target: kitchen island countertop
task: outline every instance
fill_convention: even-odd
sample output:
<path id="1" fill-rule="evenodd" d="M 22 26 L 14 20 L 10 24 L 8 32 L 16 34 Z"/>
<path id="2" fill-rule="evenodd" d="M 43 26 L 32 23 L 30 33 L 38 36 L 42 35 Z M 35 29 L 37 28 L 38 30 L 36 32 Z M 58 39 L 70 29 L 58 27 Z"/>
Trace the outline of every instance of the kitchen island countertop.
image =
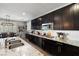
<path id="1" fill-rule="evenodd" d="M 24 43 L 24 46 L 17 47 L 12 49 L 4 48 L 0 48 L 0 56 L 41 56 L 45 55 L 38 50 L 32 46 L 28 43 L 24 41 L 24 40 L 19 37 L 14 37 L 15 39 L 20 40 Z M 10 39 L 12 38 L 11 36 Z M 2 38 L 1 37 L 1 39 L 2 39 Z M 3 37 L 3 39 L 4 39 L 4 38 Z"/>

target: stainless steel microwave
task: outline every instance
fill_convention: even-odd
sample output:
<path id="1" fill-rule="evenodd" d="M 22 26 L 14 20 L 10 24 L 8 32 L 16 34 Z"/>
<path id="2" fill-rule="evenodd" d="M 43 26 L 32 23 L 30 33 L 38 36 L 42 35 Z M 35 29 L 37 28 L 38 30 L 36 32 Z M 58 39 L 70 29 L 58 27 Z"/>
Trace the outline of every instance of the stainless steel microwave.
<path id="1" fill-rule="evenodd" d="M 42 30 L 53 30 L 53 23 L 45 23 L 43 24 L 42 25 Z"/>

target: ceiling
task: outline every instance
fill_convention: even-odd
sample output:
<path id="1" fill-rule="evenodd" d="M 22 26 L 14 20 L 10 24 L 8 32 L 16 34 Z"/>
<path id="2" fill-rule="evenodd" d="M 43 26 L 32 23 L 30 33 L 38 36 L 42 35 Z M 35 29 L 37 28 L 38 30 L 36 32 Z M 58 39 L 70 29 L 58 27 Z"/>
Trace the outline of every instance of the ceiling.
<path id="1" fill-rule="evenodd" d="M 31 20 L 38 17 L 48 13 L 54 10 L 69 4 L 70 3 L 0 3 L 0 18 L 8 18 L 12 20 L 22 21 L 26 21 Z"/>

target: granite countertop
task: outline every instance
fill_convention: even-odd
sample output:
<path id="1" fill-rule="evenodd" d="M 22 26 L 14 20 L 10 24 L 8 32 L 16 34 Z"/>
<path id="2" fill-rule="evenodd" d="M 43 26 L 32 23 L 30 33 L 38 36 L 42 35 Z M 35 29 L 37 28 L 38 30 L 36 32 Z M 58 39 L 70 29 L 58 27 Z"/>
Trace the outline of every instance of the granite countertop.
<path id="1" fill-rule="evenodd" d="M 41 56 L 45 55 L 38 50 L 32 46 L 28 43 L 24 41 L 24 40 L 19 37 L 14 37 L 15 39 L 20 40 L 24 43 L 24 46 L 22 46 L 15 48 L 11 49 L 5 48 L 0 48 L 0 56 Z M 11 38 L 10 37 L 10 39 L 11 39 Z"/>
<path id="2" fill-rule="evenodd" d="M 51 40 L 63 43 L 71 45 L 78 47 L 79 47 L 79 41 L 75 40 L 67 39 L 69 38 L 62 39 L 56 38 L 58 37 L 51 38 L 44 36 L 39 35 L 30 33 L 28 33 L 28 34 L 36 36 L 43 38 L 50 40 Z"/>

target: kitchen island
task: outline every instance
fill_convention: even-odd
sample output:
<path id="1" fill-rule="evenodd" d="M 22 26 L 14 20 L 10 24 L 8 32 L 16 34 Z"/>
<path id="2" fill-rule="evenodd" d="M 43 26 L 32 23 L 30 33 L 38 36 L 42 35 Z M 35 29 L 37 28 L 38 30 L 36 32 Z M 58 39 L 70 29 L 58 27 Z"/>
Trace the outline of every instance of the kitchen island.
<path id="1" fill-rule="evenodd" d="M 0 56 L 41 56 L 45 55 L 38 50 L 32 46 L 28 43 L 23 40 L 22 38 L 18 37 L 11 37 L 7 38 L 0 38 L 6 40 L 4 39 L 9 39 L 13 38 L 11 39 L 15 38 L 17 40 L 21 40 L 24 44 L 25 45 L 21 46 L 11 49 L 6 48 L 2 46 L 1 48 L 0 46 Z"/>

